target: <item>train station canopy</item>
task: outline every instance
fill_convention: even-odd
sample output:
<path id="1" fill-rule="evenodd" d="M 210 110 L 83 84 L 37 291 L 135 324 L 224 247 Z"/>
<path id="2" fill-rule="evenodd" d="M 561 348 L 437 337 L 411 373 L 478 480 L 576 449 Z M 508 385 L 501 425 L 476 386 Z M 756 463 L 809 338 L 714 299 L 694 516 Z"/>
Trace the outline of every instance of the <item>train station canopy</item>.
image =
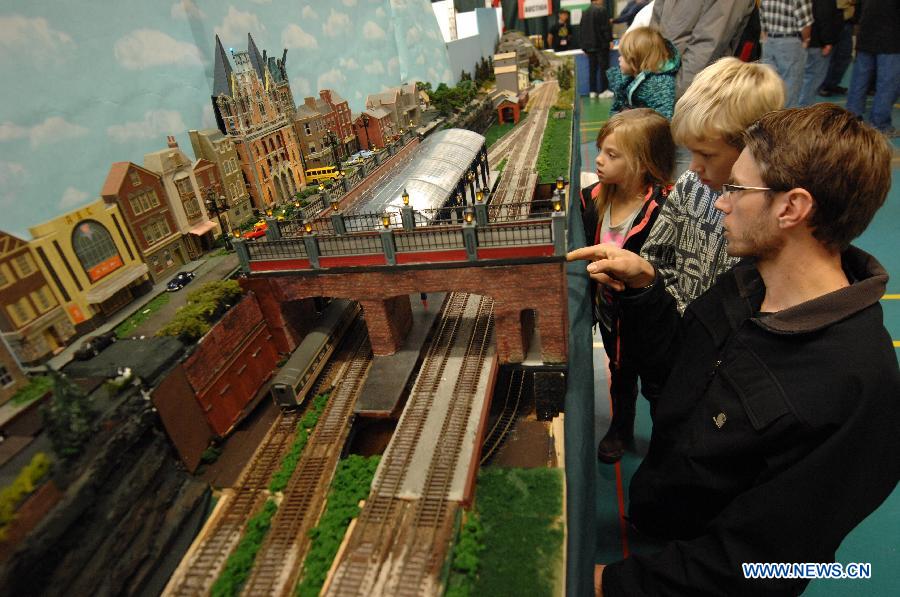
<path id="1" fill-rule="evenodd" d="M 446 129 L 433 134 L 420 144 L 405 162 L 401 162 L 389 176 L 380 184 L 369 200 L 359 202 L 348 214 L 378 213 L 398 209 L 403 205 L 402 196 L 404 189 L 409 193 L 411 206 L 417 210 L 441 208 L 454 191 L 463 175 L 474 165 L 485 142 L 485 137 L 477 133 L 463 129 Z"/>

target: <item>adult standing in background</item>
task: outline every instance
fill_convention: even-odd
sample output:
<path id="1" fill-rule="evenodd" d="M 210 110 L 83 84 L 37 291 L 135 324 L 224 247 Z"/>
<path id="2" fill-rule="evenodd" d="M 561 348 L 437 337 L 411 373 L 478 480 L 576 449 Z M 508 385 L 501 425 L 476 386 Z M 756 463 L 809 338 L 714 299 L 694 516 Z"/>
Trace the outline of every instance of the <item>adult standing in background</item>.
<path id="1" fill-rule="evenodd" d="M 663 36 L 674 44 L 682 55 L 682 67 L 676 78 L 676 92 L 679 98 L 690 85 L 695 75 L 721 57 L 733 55 L 735 43 L 743 30 L 755 6 L 755 0 L 655 0 L 651 24 L 659 28 Z"/>
<path id="2" fill-rule="evenodd" d="M 837 7 L 835 0 L 813 0 L 813 23 L 809 46 L 806 50 L 806 60 L 799 99 L 799 106 L 806 106 L 814 103 L 816 94 L 826 75 L 834 55 L 834 48 L 840 38 L 843 21 L 843 11 Z"/>
<path id="3" fill-rule="evenodd" d="M 813 21 L 812 0 L 762 0 L 760 7 L 762 27 L 765 37 L 762 53 L 762 62 L 773 66 L 784 81 L 787 91 L 786 107 L 798 106 L 806 58 L 806 49 L 809 45 Z"/>
<path id="4" fill-rule="evenodd" d="M 847 109 L 860 117 L 864 116 L 867 91 L 873 78 L 875 79 L 875 92 L 872 102 L 870 121 L 873 126 L 890 137 L 895 137 L 897 132 L 892 123 L 892 108 L 900 90 L 900 10 L 899 0 L 860 0 L 858 4 L 859 14 L 859 27 L 857 37 L 857 51 L 848 94 Z"/>
<path id="5" fill-rule="evenodd" d="M 835 95 L 845 95 L 849 89 L 840 85 L 852 60 L 853 48 L 853 31 L 856 21 L 856 0 L 835 0 L 836 7 L 842 11 L 843 17 L 843 23 L 837 44 L 833 47 L 828 73 L 818 92 L 822 97 L 829 97 Z"/>
<path id="6" fill-rule="evenodd" d="M 591 98 L 602 97 L 612 97 L 612 93 L 607 88 L 606 71 L 609 65 L 609 50 L 611 49 L 612 33 L 608 14 L 602 0 L 591 0 L 591 4 L 582 16 L 580 27 L 581 39 L 581 47 L 588 57 L 589 69 L 589 86 Z"/>
<path id="7" fill-rule="evenodd" d="M 570 11 L 563 9 L 559 11 L 557 23 L 552 26 L 548 33 L 548 46 L 556 52 L 566 51 L 572 49 L 572 26 L 570 22 Z"/>

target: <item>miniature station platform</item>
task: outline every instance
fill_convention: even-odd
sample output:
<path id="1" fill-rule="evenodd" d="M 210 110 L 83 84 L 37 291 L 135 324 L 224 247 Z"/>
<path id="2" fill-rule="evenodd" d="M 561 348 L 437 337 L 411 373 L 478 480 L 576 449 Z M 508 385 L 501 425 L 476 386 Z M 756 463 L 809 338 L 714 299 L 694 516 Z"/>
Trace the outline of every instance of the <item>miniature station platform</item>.
<path id="1" fill-rule="evenodd" d="M 418 295 L 410 295 L 412 314 L 412 326 L 400 350 L 393 355 L 381 356 L 374 356 L 372 365 L 355 407 L 355 413 L 362 416 L 379 417 L 388 417 L 395 412 L 419 360 L 427 338 L 444 301 L 445 293 L 435 293 L 427 295 L 427 309 Z"/>

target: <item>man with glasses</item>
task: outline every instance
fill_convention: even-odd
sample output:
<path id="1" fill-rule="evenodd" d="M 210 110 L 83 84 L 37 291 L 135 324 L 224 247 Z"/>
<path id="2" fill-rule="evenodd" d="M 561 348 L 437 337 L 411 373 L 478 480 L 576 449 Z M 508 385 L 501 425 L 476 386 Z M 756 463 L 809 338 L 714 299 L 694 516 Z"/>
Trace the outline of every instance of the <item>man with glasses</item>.
<path id="1" fill-rule="evenodd" d="M 882 135 L 836 105 L 821 105 L 769 113 L 745 131 L 743 148 L 715 205 L 721 213 L 728 254 L 743 260 L 688 306 L 682 318 L 651 263 L 628 251 L 602 245 L 572 251 L 569 260 L 587 259 L 590 277 L 619 291 L 624 320 L 644 353 L 635 356 L 659 371 L 666 385 L 651 409 L 653 428 L 648 454 L 634 476 L 630 488 L 629 520 L 638 531 L 667 541 L 657 554 L 637 554 L 595 570 L 596 593 L 609 596 L 737 594 L 796 595 L 804 590 L 808 578 L 745 579 L 742 563 L 832 562 L 843 538 L 886 499 L 900 478 L 900 372 L 879 302 L 887 286 L 887 272 L 873 257 L 849 244 L 862 233 L 885 200 L 891 181 L 891 148 Z"/>

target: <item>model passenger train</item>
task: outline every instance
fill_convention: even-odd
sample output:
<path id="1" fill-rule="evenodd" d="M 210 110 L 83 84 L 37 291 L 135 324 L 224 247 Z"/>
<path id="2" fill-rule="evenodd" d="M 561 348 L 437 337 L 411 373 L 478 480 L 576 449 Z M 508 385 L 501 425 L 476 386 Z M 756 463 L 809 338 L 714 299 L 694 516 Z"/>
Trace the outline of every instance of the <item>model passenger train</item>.
<path id="1" fill-rule="evenodd" d="M 331 301 L 322 312 L 318 324 L 306 335 L 276 376 L 271 387 L 271 392 L 274 402 L 281 407 L 291 407 L 301 405 L 305 400 L 313 385 L 337 346 L 359 314 L 360 308 L 358 302 L 342 299 L 337 299 Z"/>

